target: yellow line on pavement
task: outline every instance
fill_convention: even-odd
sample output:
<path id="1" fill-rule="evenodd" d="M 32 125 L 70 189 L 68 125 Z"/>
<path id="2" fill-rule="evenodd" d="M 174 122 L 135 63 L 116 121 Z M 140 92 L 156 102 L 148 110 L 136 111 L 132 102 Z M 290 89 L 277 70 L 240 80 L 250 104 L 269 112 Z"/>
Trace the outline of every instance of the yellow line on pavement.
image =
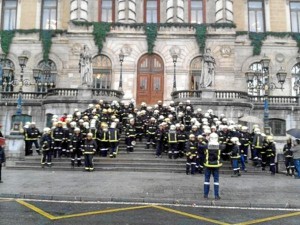
<path id="1" fill-rule="evenodd" d="M 291 217 L 296 216 L 300 216 L 300 212 L 294 212 L 292 213 L 281 215 L 274 216 L 260 219 L 257 219 L 253 220 L 240 223 L 234 225 L 249 225 L 261 223 L 275 220 Z"/>
<path id="2" fill-rule="evenodd" d="M 97 211 L 87 212 L 83 213 L 73 214 L 63 216 L 59 216 L 55 217 L 55 220 L 71 218 L 78 217 L 88 216 L 93 215 L 105 214 L 110 213 L 114 213 L 124 211 L 134 210 L 148 208 L 153 207 L 150 205 L 147 205 L 143 206 L 138 206 L 123 208 L 112 209 Z"/>
<path id="3" fill-rule="evenodd" d="M 154 205 L 151 207 L 158 209 L 173 213 L 178 214 L 183 216 L 188 217 L 199 220 L 209 222 L 214 224 L 225 225 L 229 225 L 229 223 L 227 223 L 220 221 L 204 217 L 188 213 L 172 209 L 161 206 L 155 205 Z"/>
<path id="4" fill-rule="evenodd" d="M 43 216 L 51 220 L 55 220 L 53 219 L 57 218 L 52 215 L 44 211 L 37 207 L 22 200 L 17 200 L 15 201 L 22 205 L 30 209 Z"/>

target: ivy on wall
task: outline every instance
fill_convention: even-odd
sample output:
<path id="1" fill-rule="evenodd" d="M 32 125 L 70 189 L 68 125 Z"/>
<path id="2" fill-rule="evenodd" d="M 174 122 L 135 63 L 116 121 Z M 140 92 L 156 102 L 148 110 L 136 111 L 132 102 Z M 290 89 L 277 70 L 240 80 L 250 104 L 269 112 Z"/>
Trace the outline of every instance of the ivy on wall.
<path id="1" fill-rule="evenodd" d="M 263 45 L 263 43 L 268 36 L 271 36 L 284 39 L 285 38 L 291 37 L 292 38 L 296 41 L 298 49 L 299 52 L 300 50 L 300 33 L 284 32 L 267 32 L 259 33 L 242 31 L 238 31 L 237 33 L 236 31 L 236 36 L 244 35 L 248 35 L 249 39 L 251 40 L 251 44 L 253 47 L 253 56 L 262 54 L 261 53 L 261 49 Z"/>
<path id="2" fill-rule="evenodd" d="M 101 53 L 103 46 L 103 44 L 106 38 L 107 34 L 110 30 L 110 24 L 108 23 L 93 23 L 93 31 L 94 41 L 96 45 L 98 48 L 98 52 Z"/>
<path id="3" fill-rule="evenodd" d="M 157 24 L 147 24 L 145 28 L 145 33 L 147 38 L 148 50 L 148 54 L 152 54 L 153 52 L 153 50 L 155 45 L 156 37 L 157 39 L 158 28 Z"/>
<path id="4" fill-rule="evenodd" d="M 199 49 L 201 54 L 204 54 L 206 46 L 207 27 L 204 25 L 200 26 L 197 26 L 196 29 L 196 40 L 199 47 Z"/>
<path id="5" fill-rule="evenodd" d="M 4 54 L 8 55 L 12 41 L 15 36 L 16 33 L 25 34 L 39 33 L 42 44 L 43 57 L 44 61 L 49 59 L 49 54 L 51 49 L 52 43 L 52 37 L 54 37 L 58 35 L 56 34 L 61 34 L 65 32 L 66 31 L 60 30 L 48 30 L 30 29 L 26 30 L 20 29 L 16 30 L 4 30 L 0 31 L 1 43 L 1 47 Z"/>

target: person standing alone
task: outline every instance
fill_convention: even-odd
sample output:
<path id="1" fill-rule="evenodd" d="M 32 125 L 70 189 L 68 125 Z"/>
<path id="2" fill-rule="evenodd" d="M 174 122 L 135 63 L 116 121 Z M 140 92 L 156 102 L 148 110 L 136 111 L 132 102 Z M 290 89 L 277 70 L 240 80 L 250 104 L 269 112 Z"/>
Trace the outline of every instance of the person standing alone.
<path id="1" fill-rule="evenodd" d="M 0 183 L 3 183 L 1 174 L 2 172 L 2 163 L 5 163 L 6 159 L 5 158 L 4 146 L 2 145 L 0 145 Z"/>

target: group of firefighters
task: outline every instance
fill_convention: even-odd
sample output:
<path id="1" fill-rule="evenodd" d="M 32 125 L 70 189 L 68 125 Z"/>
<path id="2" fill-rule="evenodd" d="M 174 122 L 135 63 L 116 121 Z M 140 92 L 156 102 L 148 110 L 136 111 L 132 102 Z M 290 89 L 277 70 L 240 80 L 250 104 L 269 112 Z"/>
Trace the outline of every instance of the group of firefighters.
<path id="1" fill-rule="evenodd" d="M 254 166 L 261 167 L 264 171 L 268 165 L 272 175 L 275 175 L 275 165 L 276 147 L 272 136 L 265 136 L 256 124 L 251 132 L 245 127 L 227 119 L 224 114 L 218 116 L 210 109 L 204 113 L 200 108 L 194 109 L 189 99 L 184 103 L 180 102 L 177 106 L 173 101 L 168 106 L 159 101 L 153 107 L 143 103 L 137 108 L 134 101 L 126 102 L 113 101 L 108 104 L 101 99 L 97 105 L 90 104 L 87 109 L 81 112 L 76 108 L 72 114 L 65 114 L 61 117 L 53 115 L 51 128 L 45 127 L 42 134 L 36 127 L 34 123 L 29 123 L 24 126 L 25 155 L 31 155 L 33 143 L 42 158 L 41 164 L 51 166 L 52 157 L 70 157 L 72 166 L 82 166 L 81 157 L 84 156 L 85 171 L 93 171 L 93 155 L 98 154 L 102 157 L 109 157 L 113 158 L 117 156 L 121 135 L 124 134 L 127 153 L 133 152 L 136 141 L 142 141 L 146 139 L 146 149 L 155 148 L 155 157 L 161 157 L 164 152 L 171 159 L 186 157 L 186 174 L 202 173 L 204 167 L 209 167 L 206 162 L 210 161 L 207 154 L 210 137 L 217 138 L 220 154 L 215 156 L 218 161 L 230 161 L 233 169 L 233 176 L 240 177 L 240 170 L 247 172 L 246 165 L 248 158 L 248 151 L 250 151 Z M 286 166 L 288 174 L 294 175 L 293 155 L 289 142 L 284 149 L 284 154 L 286 158 Z"/>

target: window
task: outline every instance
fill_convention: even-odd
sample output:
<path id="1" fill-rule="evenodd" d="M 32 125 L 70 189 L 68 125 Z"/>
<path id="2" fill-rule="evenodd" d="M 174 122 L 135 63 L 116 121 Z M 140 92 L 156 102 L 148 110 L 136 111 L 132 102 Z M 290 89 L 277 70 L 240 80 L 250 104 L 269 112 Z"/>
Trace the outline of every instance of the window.
<path id="1" fill-rule="evenodd" d="M 1 67 L 2 81 L 2 90 L 5 92 L 12 92 L 13 90 L 14 84 L 15 86 L 14 79 L 14 75 L 15 67 L 12 61 L 8 59 L 4 59 L 6 60 L 2 61 L 0 67 Z"/>
<path id="2" fill-rule="evenodd" d="M 291 71 L 292 79 L 291 78 L 292 86 L 292 94 L 293 96 L 298 95 L 300 94 L 300 63 L 296 63 L 298 64 L 294 65 Z"/>
<path id="3" fill-rule="evenodd" d="M 190 14 L 189 15 L 189 19 L 190 23 L 195 23 L 199 24 L 203 23 L 204 19 L 204 4 L 205 2 L 201 0 L 190 0 L 189 3 L 189 10 Z"/>
<path id="4" fill-rule="evenodd" d="M 285 120 L 277 119 L 269 119 L 269 124 L 271 128 L 271 130 L 274 136 L 285 136 L 286 134 L 286 124 Z"/>
<path id="5" fill-rule="evenodd" d="M 300 32 L 300 2 L 290 2 L 290 8 L 291 24 L 291 31 L 294 32 Z"/>
<path id="6" fill-rule="evenodd" d="M 248 15 L 249 31 L 254 32 L 264 32 L 265 28 L 264 19 L 264 12 L 263 1 L 261 0 L 249 0 L 248 3 Z"/>
<path id="7" fill-rule="evenodd" d="M 94 88 L 99 89 L 110 89 L 111 87 L 111 73 L 112 67 L 110 59 L 106 56 L 102 55 L 97 55 L 99 56 L 94 57 L 92 61 L 93 69 L 93 84 Z"/>
<path id="8" fill-rule="evenodd" d="M 251 64 L 249 68 L 249 70 L 254 71 L 255 75 L 253 79 L 253 83 L 248 83 L 248 94 L 254 96 L 263 96 L 264 92 L 263 88 L 262 87 L 264 82 L 262 76 L 262 65 L 260 62 L 256 62 L 252 64 Z M 253 86 L 256 87 L 258 88 L 253 88 Z"/>
<path id="9" fill-rule="evenodd" d="M 202 65 L 202 57 L 199 56 L 192 60 L 190 67 L 191 86 L 191 90 L 198 90 L 203 87 L 201 85 Z"/>
<path id="10" fill-rule="evenodd" d="M 5 30 L 11 30 L 16 29 L 17 11 L 17 0 L 4 0 L 2 4 L 3 4 L 2 9 L 2 29 Z"/>
<path id="11" fill-rule="evenodd" d="M 144 21 L 145 20 L 146 23 L 158 23 L 159 21 L 159 5 L 160 1 L 158 0 L 145 0 Z"/>
<path id="12" fill-rule="evenodd" d="M 42 6 L 42 29 L 48 30 L 52 30 L 57 29 L 57 0 L 44 0 Z"/>
<path id="13" fill-rule="evenodd" d="M 102 22 L 114 22 L 114 15 L 115 5 L 115 1 L 111 0 L 100 0 L 99 5 L 100 11 L 99 16 L 99 20 Z"/>
<path id="14" fill-rule="evenodd" d="M 34 74 L 34 78 L 36 82 L 37 93 L 38 92 L 47 92 L 48 90 L 49 89 L 54 88 L 56 85 L 56 79 L 57 69 L 55 63 L 51 60 L 46 61 L 42 60 L 38 65 L 37 68 L 40 69 L 40 73 L 38 74 Z"/>

